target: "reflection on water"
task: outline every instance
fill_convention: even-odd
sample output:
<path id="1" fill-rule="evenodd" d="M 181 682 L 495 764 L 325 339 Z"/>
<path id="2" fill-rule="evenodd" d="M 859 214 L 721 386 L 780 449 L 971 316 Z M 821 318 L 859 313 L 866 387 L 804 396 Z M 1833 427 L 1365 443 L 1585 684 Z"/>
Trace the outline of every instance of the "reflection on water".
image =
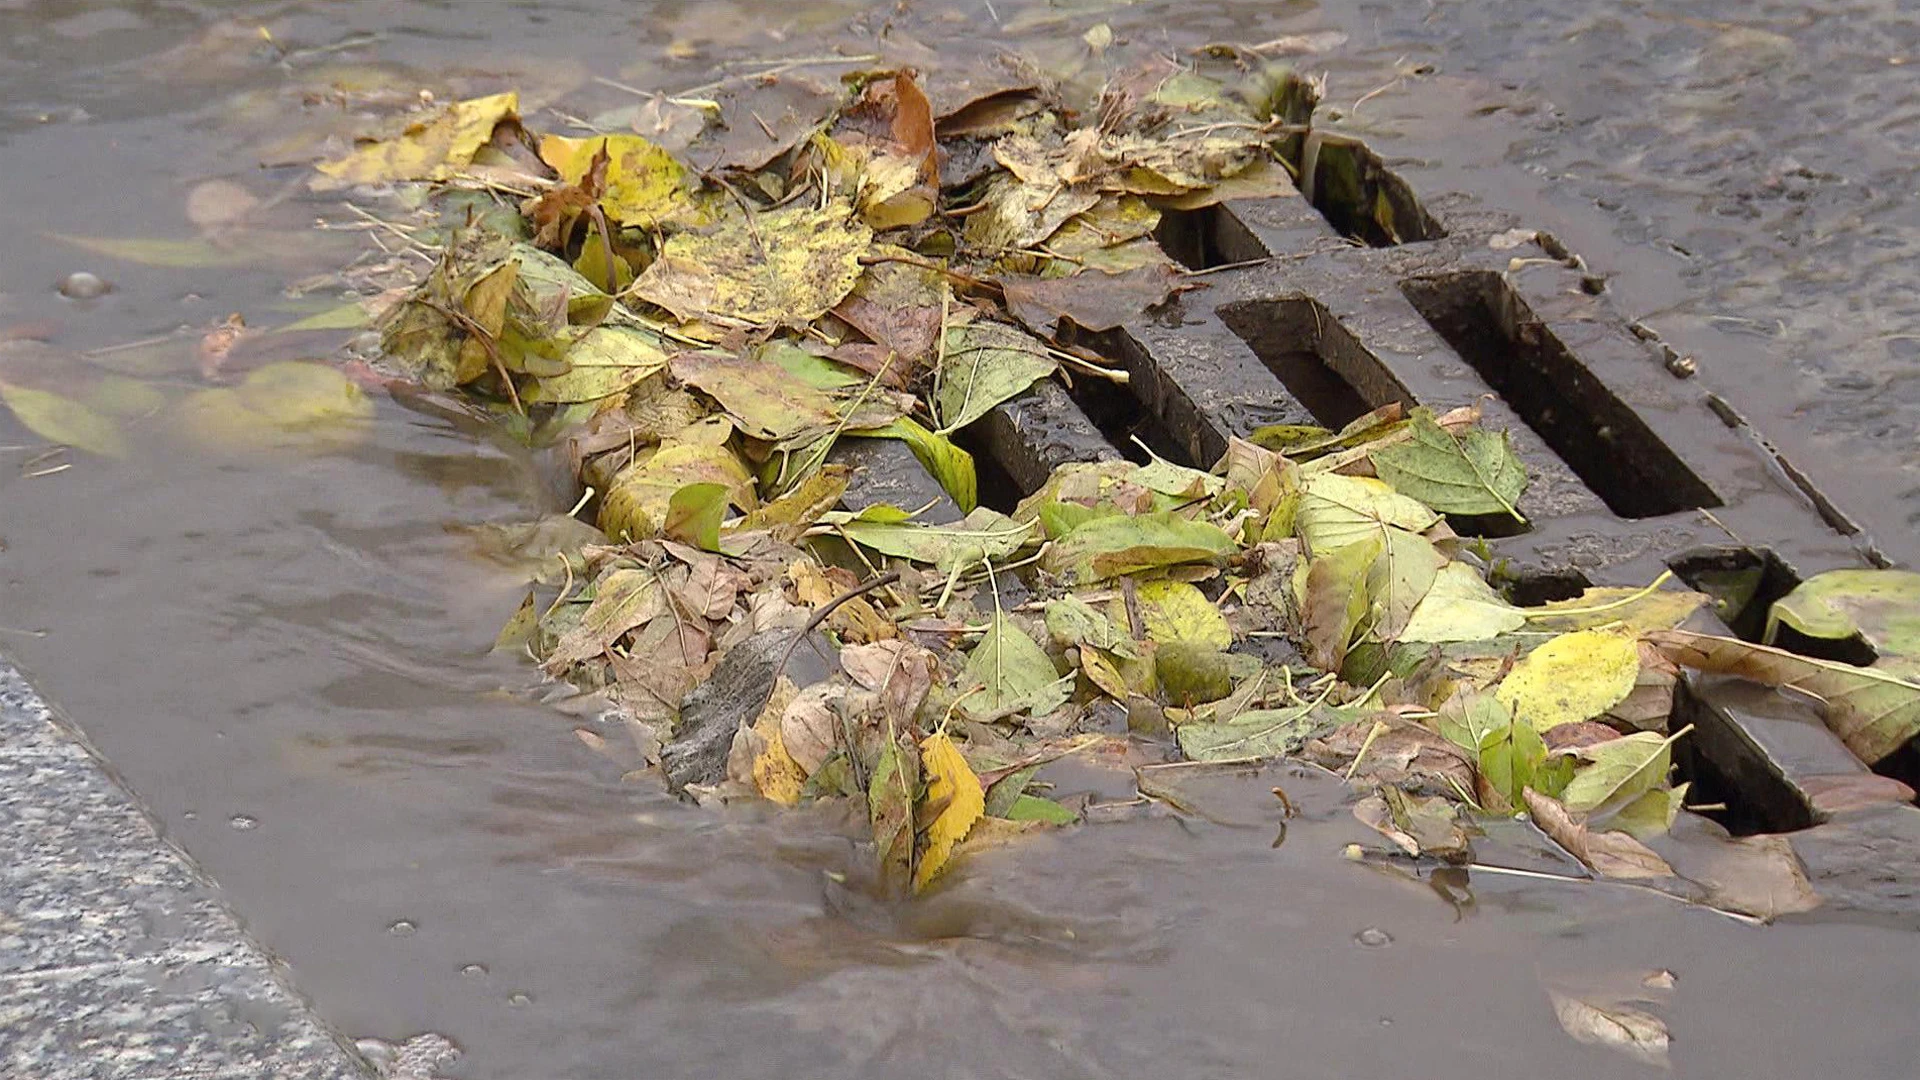
<path id="1" fill-rule="evenodd" d="M 135 453 L 33 477 L 0 456 L 0 645 L 21 658 L 97 740 L 342 1029 L 401 1047 L 421 1032 L 443 1033 L 466 1051 L 443 1071 L 456 1076 L 1519 1076 L 1638 1077 L 1641 1065 L 1568 1040 L 1556 1025 L 1544 983 L 1670 968 L 1675 1069 L 1684 1075 L 1910 1076 L 1920 944 L 1911 933 L 1822 919 L 1761 931 L 1634 891 L 1465 873 L 1423 883 L 1343 861 L 1340 848 L 1361 837 L 1333 783 L 1289 772 L 1222 783 L 1192 819 L 1157 810 L 981 853 L 936 895 L 904 908 L 868 900 L 849 823 L 832 810 L 699 812 L 671 801 L 573 737 L 585 721 L 531 702 L 527 666 L 487 650 L 520 587 L 449 526 L 527 519 L 557 507 L 546 468 L 446 418 L 381 399 L 373 430 L 344 450 L 205 456 L 168 438 L 165 409 L 129 418 Z M 250 192 L 249 227 L 279 243 L 264 265 L 143 266 L 50 240 L 10 244 L 0 268 L 0 327 L 49 379 L 99 379 L 73 353 L 193 329 L 169 344 L 102 357 L 173 399 L 202 384 L 195 343 L 234 310 L 269 328 L 339 297 L 343 246 L 321 247 L 293 167 L 265 170 L 351 128 L 349 102 L 522 87 L 540 124 L 632 103 L 593 75 L 644 88 L 695 88 L 732 59 L 894 50 L 921 63 L 1023 43 L 1061 65 L 1086 64 L 1088 28 L 1163 49 L 1344 31 L 1342 56 L 1312 56 L 1357 126 L 1391 132 L 1425 109 L 1464 119 L 1493 103 L 1504 136 L 1481 147 L 1555 178 L 1550 199 L 1605 222 L 1621 298 L 1677 336 L 1750 335 L 1757 391 L 1793 403 L 1830 448 L 1872 444 L 1877 468 L 1910 465 L 1915 403 L 1898 392 L 1911 364 L 1913 207 L 1894 179 L 1911 155 L 1913 86 L 1884 77 L 1912 30 L 1884 5 L 1821 21 L 1798 7 L 1473 4 L 1376 6 L 1357 14 L 1272 2 L 723 3 L 85 2 L 0 2 L 0 117 L 7 233 L 204 240 L 187 209 L 195 188 L 217 177 Z M 101 274 L 115 291 L 75 303 L 54 288 L 76 269 Z M 1302 808 L 1277 849 L 1274 782 Z M 0 420 L 0 447 L 31 442 Z"/>

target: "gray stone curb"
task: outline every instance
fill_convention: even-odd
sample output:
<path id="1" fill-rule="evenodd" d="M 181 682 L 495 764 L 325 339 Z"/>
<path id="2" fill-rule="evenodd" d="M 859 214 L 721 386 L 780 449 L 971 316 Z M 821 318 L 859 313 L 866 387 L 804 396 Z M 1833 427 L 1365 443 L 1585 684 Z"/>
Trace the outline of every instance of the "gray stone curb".
<path id="1" fill-rule="evenodd" d="M 194 1080 L 278 1078 L 293 1080 L 364 1080 L 372 1074 L 343 1039 L 321 1022 L 287 982 L 285 969 L 249 937 L 212 882 L 173 844 L 75 729 L 40 698 L 21 673 L 0 657 L 0 910 L 0 1075 L 38 1080 Z"/>

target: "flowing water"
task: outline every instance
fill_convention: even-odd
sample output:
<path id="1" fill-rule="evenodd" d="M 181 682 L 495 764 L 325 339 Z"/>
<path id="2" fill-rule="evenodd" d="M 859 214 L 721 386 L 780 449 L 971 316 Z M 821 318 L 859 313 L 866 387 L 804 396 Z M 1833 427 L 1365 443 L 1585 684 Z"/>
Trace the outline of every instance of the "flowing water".
<path id="1" fill-rule="evenodd" d="M 465 424 L 384 400 L 367 438 L 348 446 L 209 453 L 171 431 L 165 406 L 130 425 L 131 454 L 37 460 L 11 418 L 0 427 L 0 642 L 74 715 L 332 1021 L 357 1039 L 443 1034 L 464 1050 L 446 1075 L 484 1078 L 733 1076 L 1178 1077 L 1627 1077 L 1649 1067 L 1567 1039 L 1547 995 L 1672 971 L 1673 1070 L 1682 1075 L 1910 1077 L 1919 1058 L 1920 933 L 1818 913 L 1761 930 L 1636 890 L 1475 874 L 1466 899 L 1342 859 L 1360 834 L 1332 781 L 1283 768 L 1197 785 L 1190 816 L 1145 812 L 978 854 L 934 897 L 897 909 L 863 899 L 847 824 L 820 813 L 705 812 L 675 802 L 574 737 L 590 721 L 538 702 L 529 666 L 488 650 L 521 587 L 458 530 L 560 510 L 542 464 Z M 1168 47 L 1315 33 L 1336 106 L 1411 149 L 1415 182 L 1476 186 L 1475 154 L 1516 167 L 1484 174 L 1492 199 L 1547 221 L 1614 278 L 1616 301 L 1694 350 L 1751 413 L 1899 552 L 1916 517 L 1917 205 L 1907 191 L 1920 110 L 1912 20 L 1895 5 L 1496 3 L 1324 7 L 1270 2 L 631 3 L 606 0 L 528 3 L 0 0 L 0 355 L 102 377 L 73 354 L 212 325 L 234 310 L 265 327 L 307 311 L 285 289 L 366 249 L 364 236 L 307 230 L 321 207 L 295 194 L 299 134 L 331 125 L 329 87 L 463 95 L 520 86 L 533 121 L 634 100 L 592 76 L 672 91 L 700 85 L 727 59 L 895 48 L 1071 47 L 1094 24 Z M 87 251 L 57 236 L 194 238 L 188 199 L 211 179 L 236 183 L 264 202 L 214 250 L 267 250 L 220 265 L 148 265 Z M 100 357 L 170 396 L 199 381 L 192 336 Z M 1061 775 L 1062 790 L 1129 796 L 1128 778 L 1091 768 Z M 54 285 L 81 268 L 112 281 L 112 293 L 76 303 Z M 1281 845 L 1277 785 L 1301 806 Z"/>

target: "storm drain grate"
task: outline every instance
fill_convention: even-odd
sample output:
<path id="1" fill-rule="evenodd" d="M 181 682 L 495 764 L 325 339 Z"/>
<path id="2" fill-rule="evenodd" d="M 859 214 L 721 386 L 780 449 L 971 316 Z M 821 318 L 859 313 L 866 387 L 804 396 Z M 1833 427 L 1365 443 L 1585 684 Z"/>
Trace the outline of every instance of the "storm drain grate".
<path id="1" fill-rule="evenodd" d="M 976 448 L 1025 493 L 1065 462 L 1109 455 L 1140 457 L 1140 444 L 1183 464 L 1209 468 L 1232 437 L 1278 422 L 1338 427 L 1390 401 L 1443 409 L 1482 400 L 1488 426 L 1508 429 L 1533 478 L 1520 506 L 1528 521 L 1453 521 L 1464 534 L 1488 537 L 1518 604 L 1544 603 L 1596 585 L 1643 586 L 1666 569 L 1719 602 L 1697 628 L 1758 639 L 1768 605 L 1808 576 L 1829 569 L 1885 563 L 1804 475 L 1785 461 L 1656 336 L 1616 315 L 1582 262 L 1557 241 L 1459 195 L 1436 217 L 1377 154 L 1354 140 L 1326 137 L 1318 145 L 1313 195 L 1238 202 L 1167 216 L 1156 235 L 1169 254 L 1190 268 L 1210 270 L 1202 286 L 1118 329 L 1074 339 L 1129 373 L 1128 387 L 1039 388 L 1003 407 L 982 427 Z M 1805 830 L 1848 808 L 1878 781 L 1818 720 L 1726 680 L 1689 678 L 1678 713 L 1698 731 L 1678 763 L 1727 826 L 1742 833 Z M 1911 749 L 1881 771 L 1914 780 Z M 1878 790 L 1898 799 L 1903 789 L 1891 781 Z"/>

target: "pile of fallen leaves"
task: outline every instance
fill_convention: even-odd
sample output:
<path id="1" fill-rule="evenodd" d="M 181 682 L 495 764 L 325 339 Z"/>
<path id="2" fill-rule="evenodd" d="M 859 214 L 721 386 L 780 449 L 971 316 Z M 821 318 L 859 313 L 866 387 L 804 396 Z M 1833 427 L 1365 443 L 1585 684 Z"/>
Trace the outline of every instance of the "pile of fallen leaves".
<path id="1" fill-rule="evenodd" d="M 1065 465 L 1034 492 L 983 492 L 965 437 L 971 425 L 1045 380 L 1126 380 L 1077 342 L 1193 286 L 1153 238 L 1162 217 L 1230 198 L 1288 197 L 1317 88 L 1281 69 L 1226 83 L 1171 65 L 1142 70 L 1077 111 L 1017 72 L 942 98 L 904 70 L 865 72 L 811 92 L 812 113 L 741 96 L 649 102 L 654 132 L 676 132 L 677 152 L 644 135 L 542 136 L 521 122 L 513 93 L 419 109 L 320 167 L 313 187 L 420 208 L 450 238 L 425 281 L 382 297 L 376 315 L 388 366 L 564 450 L 589 493 L 574 513 L 497 535 L 496 543 L 546 557 L 534 586 L 499 641 L 614 702 L 672 786 L 703 798 L 864 802 L 884 882 L 902 892 L 926 886 L 969 842 L 1078 821 L 1085 809 L 1049 799 L 1041 768 L 1068 753 L 1209 763 L 1286 756 L 1318 763 L 1370 791 L 1354 812 L 1408 855 L 1464 861 L 1476 816 L 1524 813 L 1598 875 L 1655 880 L 1676 875 L 1645 842 L 1673 824 L 1687 791 L 1672 784 L 1672 703 L 1680 665 L 1736 673 L 1817 696 L 1835 730 L 1872 763 L 1920 732 L 1919 636 L 1897 616 L 1920 598 L 1912 574 L 1809 581 L 1775 615 L 1808 638 L 1869 637 L 1883 659 L 1863 669 L 1682 629 L 1710 599 L 1661 581 L 1522 608 L 1503 597 L 1485 546 L 1452 526 L 1520 515 L 1526 475 L 1503 434 L 1477 429 L 1478 411 L 1379 410 L 1338 431 L 1293 427 L 1255 431 L 1205 470 L 1154 457 Z M 850 474 L 836 450 L 852 439 L 898 439 L 945 491 L 949 506 L 846 505 Z M 252 379 L 203 411 L 212 425 L 279 398 Z M 1375 203 L 1374 224 L 1392 233 L 1391 207 Z"/>

